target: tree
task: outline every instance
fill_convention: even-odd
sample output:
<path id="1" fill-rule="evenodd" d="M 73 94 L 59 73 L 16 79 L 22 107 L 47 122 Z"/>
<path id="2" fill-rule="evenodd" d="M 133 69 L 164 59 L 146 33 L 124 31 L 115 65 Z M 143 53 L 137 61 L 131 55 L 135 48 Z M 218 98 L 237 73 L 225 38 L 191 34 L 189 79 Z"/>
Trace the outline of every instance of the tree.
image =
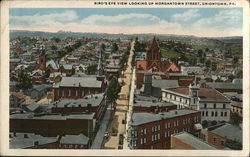
<path id="1" fill-rule="evenodd" d="M 217 63 L 213 62 L 212 63 L 212 71 L 216 71 L 217 69 Z"/>
<path id="2" fill-rule="evenodd" d="M 227 140 L 225 144 L 226 146 L 227 147 L 231 149 L 237 150 L 241 150 L 242 149 L 242 145 L 239 141 L 235 140 Z"/>
<path id="3" fill-rule="evenodd" d="M 57 50 L 57 47 L 54 45 L 52 45 L 51 48 L 53 50 Z"/>
<path id="4" fill-rule="evenodd" d="M 114 103 L 118 98 L 118 94 L 120 91 L 121 87 L 117 79 L 116 78 L 112 78 L 112 79 L 109 84 L 107 91 L 107 100 L 112 103 Z"/>
<path id="5" fill-rule="evenodd" d="M 241 117 L 236 113 L 231 112 L 230 115 L 230 123 L 233 125 L 239 126 L 240 123 L 242 123 L 242 117 Z"/>
<path id="6" fill-rule="evenodd" d="M 118 47 L 116 43 L 113 43 L 112 46 L 111 52 L 114 53 L 118 51 Z"/>
<path id="7" fill-rule="evenodd" d="M 203 56 L 203 52 L 200 48 L 198 51 L 198 56 L 201 57 Z"/>
<path id="8" fill-rule="evenodd" d="M 28 89 L 32 87 L 32 85 L 31 80 L 26 71 L 20 71 L 18 75 L 17 87 L 21 89 Z"/>
<path id="9" fill-rule="evenodd" d="M 95 65 L 91 65 L 87 67 L 86 74 L 91 75 L 95 74 L 97 71 L 97 64 L 93 64 Z"/>
<path id="10" fill-rule="evenodd" d="M 209 68 L 211 65 L 211 61 L 209 60 L 207 60 L 206 63 L 205 63 L 207 68 Z"/>
<path id="11" fill-rule="evenodd" d="M 106 47 L 105 44 L 102 43 L 101 46 L 101 48 L 104 52 Z"/>
<path id="12" fill-rule="evenodd" d="M 203 57 L 201 57 L 199 61 L 201 62 L 199 63 L 205 63 L 205 58 Z"/>

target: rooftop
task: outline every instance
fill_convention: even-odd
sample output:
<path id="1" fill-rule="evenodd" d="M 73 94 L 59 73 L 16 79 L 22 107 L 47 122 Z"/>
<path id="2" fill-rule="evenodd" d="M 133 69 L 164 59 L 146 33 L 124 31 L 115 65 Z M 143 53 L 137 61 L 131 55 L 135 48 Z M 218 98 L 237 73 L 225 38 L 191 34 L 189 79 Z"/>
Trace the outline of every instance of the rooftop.
<path id="1" fill-rule="evenodd" d="M 226 124 L 219 127 L 213 130 L 211 130 L 211 132 L 218 135 L 222 137 L 224 137 L 231 140 L 238 140 L 241 144 L 242 142 L 242 133 L 243 135 L 242 128 L 238 126 L 237 126 L 227 123 Z"/>
<path id="2" fill-rule="evenodd" d="M 158 114 L 148 113 L 133 113 L 132 118 L 132 125 L 135 126 L 136 126 L 152 122 L 161 120 L 163 118 L 165 119 L 177 117 L 194 113 L 198 113 L 199 111 L 190 110 L 184 109 L 180 110 L 172 110 L 168 112 L 163 112 Z"/>
<path id="3" fill-rule="evenodd" d="M 221 93 L 218 91 L 214 89 L 206 88 L 200 88 L 198 92 L 198 95 L 200 99 L 200 101 L 211 101 L 226 102 L 230 102 L 230 100 Z M 169 91 L 174 93 L 178 93 L 186 96 L 189 96 L 189 88 L 185 87 L 180 87 L 176 88 L 164 89 L 164 91 Z"/>
<path id="4" fill-rule="evenodd" d="M 38 142 L 38 145 L 43 145 L 56 142 L 58 138 L 56 137 L 44 137 L 40 135 L 37 135 L 33 133 L 15 133 L 15 135 L 14 137 L 14 133 L 10 133 L 10 149 L 18 149 L 29 148 L 35 146 L 35 142 Z"/>
<path id="5" fill-rule="evenodd" d="M 90 120 L 94 118 L 94 114 L 96 113 L 88 113 L 90 114 L 85 113 L 79 114 L 80 113 L 76 114 L 65 115 L 55 114 L 47 114 L 39 116 L 34 116 L 34 114 L 32 113 L 21 113 L 23 114 L 17 113 L 19 114 L 12 114 L 10 115 L 10 119 L 26 119 L 43 120 L 59 120 L 76 119 L 88 119 Z"/>
<path id="6" fill-rule="evenodd" d="M 206 83 L 209 87 L 217 89 L 242 89 L 243 85 L 242 87 L 242 83 L 229 83 L 219 82 L 215 82 L 213 83 L 210 82 Z"/>
<path id="7" fill-rule="evenodd" d="M 63 99 L 55 102 L 53 106 L 57 108 L 62 108 L 67 106 L 68 107 L 87 107 L 88 104 L 91 104 L 91 106 L 99 106 L 101 103 L 103 99 L 104 95 L 104 93 L 99 93 L 101 94 L 95 94 L 86 96 L 82 99 Z"/>
<path id="8" fill-rule="evenodd" d="M 133 106 L 140 107 L 146 107 L 157 106 L 161 107 L 170 106 L 176 106 L 176 105 L 171 103 L 165 102 L 159 102 L 145 101 L 136 101 L 133 105 Z"/>
<path id="9" fill-rule="evenodd" d="M 103 81 L 99 81 L 90 77 L 62 77 L 62 79 L 60 83 L 59 84 L 60 87 L 84 87 L 97 88 L 101 88 L 102 82 Z"/>
<path id="10" fill-rule="evenodd" d="M 216 148 L 210 145 L 204 141 L 203 141 L 200 139 L 186 132 L 182 132 L 174 135 L 172 136 L 178 139 L 184 143 L 191 146 L 192 147 L 196 149 L 203 150 L 216 150 Z"/>
<path id="11" fill-rule="evenodd" d="M 78 134 L 80 135 L 66 135 L 61 137 L 60 143 L 63 144 L 76 144 L 87 145 L 89 141 L 89 138 L 82 134 Z"/>

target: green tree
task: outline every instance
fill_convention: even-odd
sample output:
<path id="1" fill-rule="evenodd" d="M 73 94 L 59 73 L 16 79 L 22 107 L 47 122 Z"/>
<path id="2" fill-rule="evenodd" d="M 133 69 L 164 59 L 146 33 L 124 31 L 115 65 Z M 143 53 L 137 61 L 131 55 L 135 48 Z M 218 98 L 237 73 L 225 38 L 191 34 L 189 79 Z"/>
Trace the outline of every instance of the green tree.
<path id="1" fill-rule="evenodd" d="M 205 59 L 206 58 L 202 57 L 199 59 L 200 63 L 205 63 Z"/>
<path id="2" fill-rule="evenodd" d="M 217 63 L 213 62 L 212 63 L 211 67 L 212 65 L 212 71 L 216 71 L 217 69 Z"/>
<path id="3" fill-rule="evenodd" d="M 113 43 L 112 45 L 111 52 L 114 53 L 118 51 L 118 47 L 116 43 Z"/>
<path id="4" fill-rule="evenodd" d="M 54 45 L 52 45 L 51 48 L 53 50 L 57 50 L 57 47 Z"/>
<path id="5" fill-rule="evenodd" d="M 87 67 L 86 74 L 91 75 L 95 74 L 97 71 L 97 64 L 93 64 L 95 65 L 91 65 Z"/>
<path id="6" fill-rule="evenodd" d="M 227 140 L 225 144 L 226 146 L 227 147 L 231 149 L 237 150 L 241 150 L 242 149 L 242 145 L 239 141 L 235 140 Z"/>
<path id="7" fill-rule="evenodd" d="M 205 63 L 207 68 L 209 68 L 211 65 L 211 61 L 209 60 L 207 60 L 206 63 Z"/>
<path id="8" fill-rule="evenodd" d="M 198 51 L 198 56 L 201 57 L 203 56 L 203 52 L 200 48 Z"/>
<path id="9" fill-rule="evenodd" d="M 31 80 L 29 76 L 26 71 L 20 71 L 18 74 L 18 76 L 17 87 L 21 89 L 27 89 L 32 88 L 32 85 Z"/>
<path id="10" fill-rule="evenodd" d="M 112 103 L 113 103 L 118 99 L 118 95 L 120 91 L 121 87 L 117 79 L 115 78 L 113 78 L 109 83 L 107 91 L 107 100 Z"/>
<path id="11" fill-rule="evenodd" d="M 104 52 L 106 47 L 105 44 L 102 43 L 101 46 L 101 48 Z"/>

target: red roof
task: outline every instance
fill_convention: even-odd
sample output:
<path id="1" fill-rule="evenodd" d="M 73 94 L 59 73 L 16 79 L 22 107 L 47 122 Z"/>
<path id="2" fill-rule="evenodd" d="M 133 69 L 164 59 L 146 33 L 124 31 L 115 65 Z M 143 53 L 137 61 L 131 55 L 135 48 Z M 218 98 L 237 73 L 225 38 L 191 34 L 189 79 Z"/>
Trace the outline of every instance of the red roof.
<path id="1" fill-rule="evenodd" d="M 136 62 L 136 67 L 138 70 L 142 70 L 146 71 L 146 67 L 147 63 L 146 60 L 141 60 Z"/>
<path id="2" fill-rule="evenodd" d="M 215 89 L 207 88 L 200 88 L 199 93 L 198 91 L 198 95 L 201 100 L 214 101 L 224 101 L 229 102 L 231 101 L 227 98 L 221 93 Z M 167 89 L 167 90 L 172 92 L 181 94 L 186 95 L 188 96 L 189 94 L 189 88 L 185 87 L 178 87 L 180 88 L 175 88 Z"/>
<path id="3" fill-rule="evenodd" d="M 26 96 L 24 94 L 20 93 L 12 93 L 12 95 L 13 95 L 20 99 L 25 99 Z"/>

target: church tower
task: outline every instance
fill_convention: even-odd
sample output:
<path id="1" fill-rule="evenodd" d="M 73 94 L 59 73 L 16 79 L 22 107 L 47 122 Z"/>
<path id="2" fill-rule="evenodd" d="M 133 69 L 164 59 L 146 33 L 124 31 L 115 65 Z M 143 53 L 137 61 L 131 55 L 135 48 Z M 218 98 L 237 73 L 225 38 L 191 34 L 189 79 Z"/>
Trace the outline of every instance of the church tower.
<path id="1" fill-rule="evenodd" d="M 46 59 L 45 50 L 44 46 L 41 46 L 40 49 L 39 64 L 39 69 L 44 71 L 46 68 Z"/>
<path id="2" fill-rule="evenodd" d="M 147 70 L 158 71 L 162 71 L 161 54 L 160 49 L 155 37 L 154 37 L 148 49 L 147 56 Z"/>
<path id="3" fill-rule="evenodd" d="M 105 78 L 104 73 L 104 69 L 102 63 L 102 49 L 100 52 L 100 55 L 97 68 L 97 80 L 102 81 L 104 81 Z"/>

